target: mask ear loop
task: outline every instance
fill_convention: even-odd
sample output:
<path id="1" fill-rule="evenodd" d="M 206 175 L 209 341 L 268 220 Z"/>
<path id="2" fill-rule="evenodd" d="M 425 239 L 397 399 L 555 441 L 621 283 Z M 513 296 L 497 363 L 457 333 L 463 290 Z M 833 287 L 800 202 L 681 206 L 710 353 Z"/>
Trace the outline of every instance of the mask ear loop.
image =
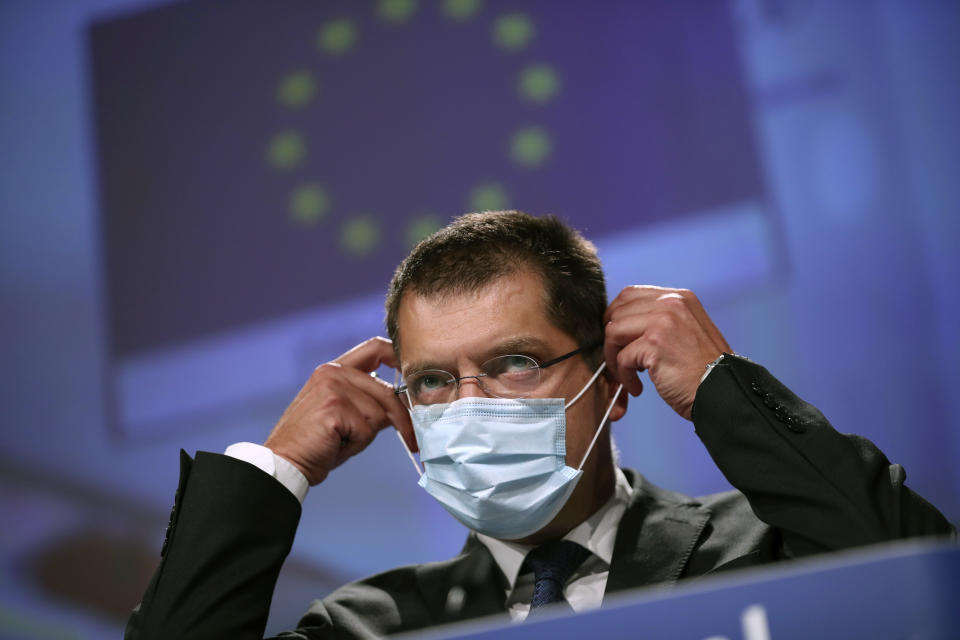
<path id="1" fill-rule="evenodd" d="M 424 476 L 420 465 L 404 439 L 398 430 L 395 427 L 394 431 L 401 443 L 415 469 L 420 477 Z M 397 388 L 397 386 L 399 371 L 395 369 L 394 388 Z M 404 407 L 407 411 L 411 418 L 411 423 L 413 420 L 412 411 L 406 406 Z M 410 403 L 409 393 L 407 392 L 408 403 Z"/>
<path id="2" fill-rule="evenodd" d="M 614 396 L 596 430 L 593 438 L 578 467 L 577 470 L 581 470 L 585 462 L 592 450 L 602 430 L 603 426 L 606 422 L 623 388 L 622 383 L 617 389 Z M 565 405 L 565 410 L 569 409 L 592 385 L 599 376 L 605 367 L 605 362 L 603 362 L 588 382 L 574 398 L 570 402 Z"/>
<path id="3" fill-rule="evenodd" d="M 601 432 L 603 427 L 607 420 L 623 388 L 623 384 L 619 384 L 612 400 L 601 421 L 589 446 L 578 467 L 578 471 L 582 469 L 585 462 L 592 450 Z"/>
<path id="4" fill-rule="evenodd" d="M 418 476 L 422 476 L 423 472 L 420 467 L 414 455 L 410 449 L 402 436 L 395 428 L 395 432 L 408 456 L 417 472 Z"/>
<path id="5" fill-rule="evenodd" d="M 583 394 L 589 389 L 599 376 L 605 367 L 605 362 L 603 362 L 590 379 L 574 398 L 564 405 L 564 409 L 566 412 L 574 403 L 578 401 Z"/>

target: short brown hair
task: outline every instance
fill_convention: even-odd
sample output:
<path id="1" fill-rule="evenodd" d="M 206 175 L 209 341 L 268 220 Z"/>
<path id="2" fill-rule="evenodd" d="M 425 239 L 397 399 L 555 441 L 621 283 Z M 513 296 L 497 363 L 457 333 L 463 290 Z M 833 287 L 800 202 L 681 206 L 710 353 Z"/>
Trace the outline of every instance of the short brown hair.
<path id="1" fill-rule="evenodd" d="M 607 304 L 605 278 L 595 247 L 578 232 L 554 216 L 537 217 L 518 211 L 496 211 L 463 215 L 419 243 L 397 268 L 390 284 L 386 300 L 386 323 L 388 333 L 398 354 L 400 349 L 397 321 L 401 298 L 407 291 L 426 296 L 476 292 L 495 279 L 529 268 L 539 273 L 544 283 L 546 314 L 552 323 L 573 338 L 580 348 L 602 343 L 604 336 L 603 317 Z M 588 360 L 599 362 L 600 354 L 599 349 L 588 356 Z"/>

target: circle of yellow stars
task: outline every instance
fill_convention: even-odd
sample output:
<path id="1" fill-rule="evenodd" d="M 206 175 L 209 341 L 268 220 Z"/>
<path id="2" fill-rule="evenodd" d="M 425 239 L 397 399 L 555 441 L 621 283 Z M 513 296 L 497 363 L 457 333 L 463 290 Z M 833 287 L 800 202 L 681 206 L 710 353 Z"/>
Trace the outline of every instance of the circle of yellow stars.
<path id="1" fill-rule="evenodd" d="M 307 181 L 295 187 L 288 198 L 287 214 L 294 223 L 308 227 L 319 225 L 327 219 L 336 201 L 328 186 L 319 181 Z M 554 150 L 550 132 L 542 126 L 530 124 L 518 128 L 508 135 L 509 160 L 520 168 L 533 170 L 545 165 Z M 558 96 L 562 88 L 560 74 L 549 64 L 531 64 L 523 67 L 516 78 L 517 98 L 534 107 L 548 104 Z M 490 36 L 492 45 L 509 54 L 517 54 L 527 50 L 537 36 L 536 24 L 523 12 L 512 11 L 498 15 L 493 21 Z M 292 69 L 280 79 L 276 91 L 276 102 L 287 111 L 304 110 L 321 96 L 323 88 L 315 73 L 307 69 Z M 374 216 L 355 211 L 339 227 L 338 246 L 347 253 L 361 258 L 377 248 L 384 236 Z M 363 38 L 356 22 L 350 18 L 340 17 L 323 22 L 316 31 L 315 46 L 321 54 L 335 58 L 347 57 Z M 290 172 L 302 165 L 309 156 L 309 147 L 304 135 L 296 129 L 286 129 L 273 134 L 267 145 L 266 162 L 275 171 Z M 500 181 L 491 180 L 478 183 L 467 193 L 467 208 L 473 211 L 508 209 L 510 199 Z M 411 20 L 420 9 L 420 0 L 378 0 L 375 15 L 386 24 L 401 25 Z M 405 232 L 406 244 L 411 247 L 443 226 L 442 218 L 430 212 L 421 212 L 408 222 Z M 476 17 L 482 6 L 482 0 L 443 0 L 439 7 L 442 14 L 453 23 L 465 23 Z"/>

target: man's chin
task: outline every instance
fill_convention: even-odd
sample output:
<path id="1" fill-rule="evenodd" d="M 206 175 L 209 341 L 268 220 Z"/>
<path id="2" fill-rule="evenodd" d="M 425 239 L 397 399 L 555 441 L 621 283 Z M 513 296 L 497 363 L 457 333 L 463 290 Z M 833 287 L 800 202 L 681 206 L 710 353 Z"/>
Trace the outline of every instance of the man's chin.
<path id="1" fill-rule="evenodd" d="M 516 539 L 499 539 L 505 542 L 530 546 L 538 546 L 547 542 L 560 539 L 572 530 L 579 523 L 573 523 L 565 522 L 569 518 L 564 518 L 564 508 L 552 521 L 542 528 L 534 533 L 524 537 Z"/>

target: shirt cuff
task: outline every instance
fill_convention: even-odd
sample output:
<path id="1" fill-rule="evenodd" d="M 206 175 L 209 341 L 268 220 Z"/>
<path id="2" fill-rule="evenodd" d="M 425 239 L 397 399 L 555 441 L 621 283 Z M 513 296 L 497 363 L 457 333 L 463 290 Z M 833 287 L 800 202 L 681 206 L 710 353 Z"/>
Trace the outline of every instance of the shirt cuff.
<path id="1" fill-rule="evenodd" d="M 274 453 L 269 448 L 249 442 L 242 442 L 231 445 L 225 450 L 224 455 L 252 464 L 274 478 L 293 494 L 302 505 L 310 485 L 305 476 L 288 460 Z"/>
<path id="2" fill-rule="evenodd" d="M 705 370 L 699 381 L 698 385 L 703 383 L 713 370 L 718 363 L 722 360 L 725 354 L 721 354 L 719 357 L 712 362 L 706 365 Z"/>
<path id="3" fill-rule="evenodd" d="M 699 384 L 702 384 L 714 369 L 718 365 L 719 365 L 724 358 L 728 356 L 745 360 L 748 362 L 753 362 L 744 356 L 736 352 L 728 353 L 725 352 L 714 361 L 706 366 L 706 370 L 700 380 Z"/>

